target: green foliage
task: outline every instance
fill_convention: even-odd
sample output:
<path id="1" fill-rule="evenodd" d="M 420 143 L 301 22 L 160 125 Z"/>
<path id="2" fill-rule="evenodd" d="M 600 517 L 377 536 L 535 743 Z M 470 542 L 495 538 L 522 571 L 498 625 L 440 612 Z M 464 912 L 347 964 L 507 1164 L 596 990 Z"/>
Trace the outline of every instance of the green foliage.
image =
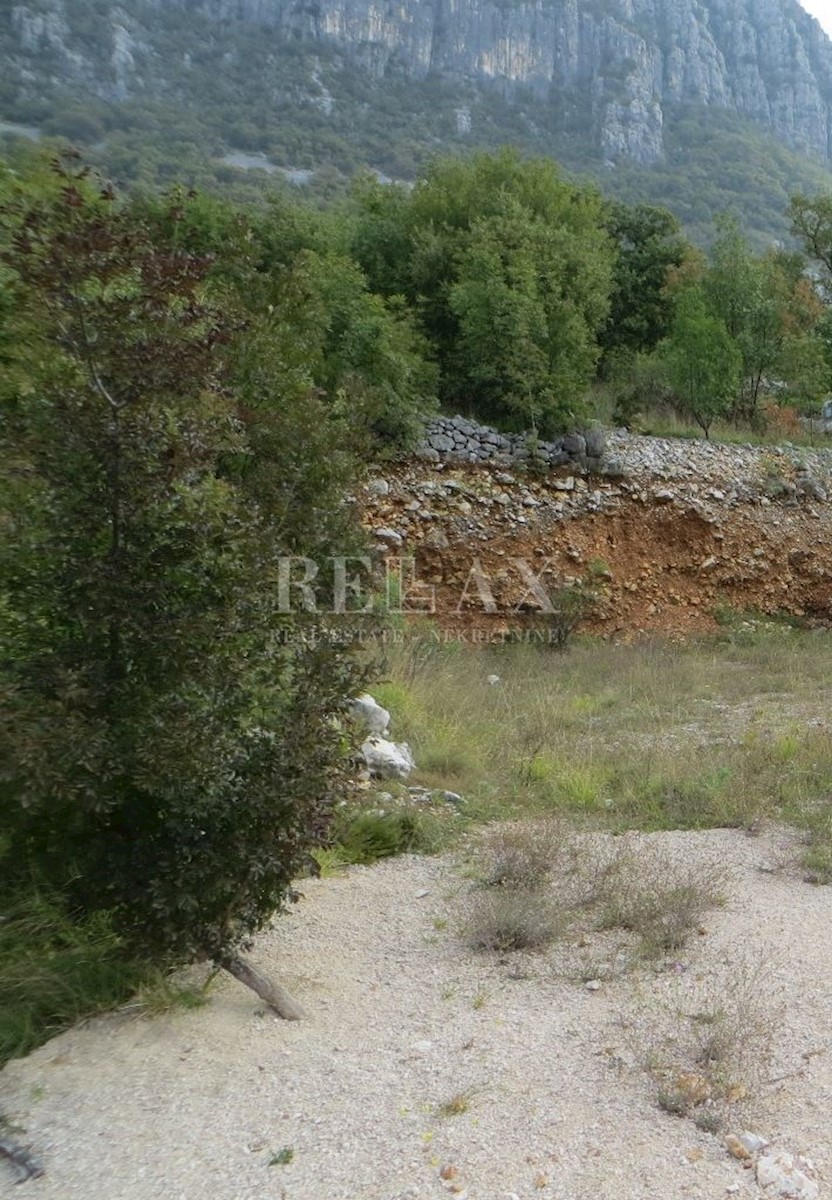
<path id="1" fill-rule="evenodd" d="M 799 192 L 792 196 L 788 211 L 788 217 L 791 223 L 791 231 L 803 244 L 807 254 L 821 266 L 828 277 L 832 277 L 832 194 L 820 193 L 810 196 Z"/>
<path id="2" fill-rule="evenodd" d="M 613 275 L 609 312 L 602 337 L 606 359 L 651 351 L 669 333 L 672 314 L 672 301 L 667 289 L 668 275 L 675 268 L 679 268 L 691 250 L 681 233 L 679 223 L 669 211 L 641 204 L 632 207 L 614 202 L 607 208 L 607 228 L 619 247 Z"/>
<path id="3" fill-rule="evenodd" d="M 306 329 L 311 329 L 315 345 L 311 352 L 314 382 L 337 405 L 346 410 L 354 426 L 365 429 L 375 443 L 401 450 L 413 448 L 435 403 L 436 373 L 428 358 L 428 348 L 407 309 L 395 297 L 387 301 L 369 291 L 363 273 L 356 263 L 343 255 L 309 252 L 300 254 L 292 269 L 295 280 L 308 290 L 309 306 Z"/>
<path id="4" fill-rule="evenodd" d="M 726 413 L 738 386 L 741 367 L 741 354 L 722 321 L 709 314 L 701 288 L 691 285 L 685 288 L 678 299 L 670 336 L 661 347 L 662 360 L 668 381 L 684 411 L 693 418 L 707 437 L 711 426 L 716 418 Z"/>
<path id="5" fill-rule="evenodd" d="M 227 955 L 286 902 L 309 844 L 320 836 L 346 769 L 343 740 L 334 718 L 358 676 L 345 641 L 311 636 L 322 618 L 281 613 L 275 563 L 280 553 L 342 551 L 353 537 L 351 514 L 341 505 L 344 426 L 298 376 L 285 379 L 279 353 L 258 355 L 269 320 L 246 322 L 242 301 L 212 273 L 212 259 L 182 249 L 82 173 L 58 171 L 48 189 L 13 197 L 3 206 L 5 267 L 12 275 L 14 352 L 4 416 L 0 519 L 13 536 L 4 542 L 0 740 L 5 767 L 0 802 L 3 829 L 2 886 L 5 896 L 23 894 L 35 875 L 87 921 L 105 917 L 130 954 L 148 954 L 161 963 Z M 311 425 L 309 438 L 292 436 Z"/>
<path id="6" fill-rule="evenodd" d="M 815 380 L 815 364 L 821 359 L 812 335 L 821 311 L 821 304 L 803 274 L 803 260 L 798 256 L 772 251 L 761 257 L 753 255 L 735 220 L 726 218 L 718 222 L 718 236 L 712 248 L 710 264 L 704 276 L 703 287 L 710 312 L 722 321 L 741 355 L 740 385 L 731 410 L 734 418 L 754 425 L 758 420 L 760 400 L 772 380 L 787 384 L 790 396 L 808 391 L 816 396 L 821 388 Z"/>
<path id="7" fill-rule="evenodd" d="M 389 811 L 366 810 L 356 813 L 342 813 L 333 830 L 340 859 L 343 863 L 358 864 L 371 863 L 380 859 L 423 848 L 421 840 L 421 823 L 419 814 L 406 810 Z"/>
<path id="8" fill-rule="evenodd" d="M 151 973 L 147 964 L 128 959 L 106 913 L 94 913 L 87 916 L 67 909 L 57 894 L 30 887 L 16 901 L 6 905 L 0 925 L 0 1063 L 29 1052 L 47 1037 L 100 1010 L 123 1002 Z"/>
<path id="9" fill-rule="evenodd" d="M 547 434 L 572 423 L 599 354 L 597 332 L 605 317 L 614 249 L 601 224 L 601 201 L 596 191 L 566 183 L 550 161 L 524 161 L 508 150 L 496 155 L 477 155 L 468 160 L 441 159 L 430 166 L 409 197 L 396 188 L 383 196 L 377 188 L 364 186 L 354 193 L 357 215 L 353 246 L 374 288 L 403 294 L 415 311 L 435 353 L 440 371 L 440 396 L 446 405 L 466 408 L 481 417 L 515 428 L 534 427 Z"/>

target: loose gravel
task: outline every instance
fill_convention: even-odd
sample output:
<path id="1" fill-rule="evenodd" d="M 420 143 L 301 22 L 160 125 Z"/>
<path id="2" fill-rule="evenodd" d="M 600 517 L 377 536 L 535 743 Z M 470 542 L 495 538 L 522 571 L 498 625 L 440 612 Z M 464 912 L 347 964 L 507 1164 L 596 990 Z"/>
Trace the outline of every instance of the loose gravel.
<path id="1" fill-rule="evenodd" d="M 457 920 L 471 884 L 452 860 L 408 857 L 302 885 L 304 900 L 257 941 L 252 957 L 286 981 L 310 1013 L 302 1024 L 280 1022 L 232 979 L 221 981 L 207 1007 L 149 1019 L 116 1013 L 59 1036 L 26 1059 L 11 1062 L 0 1076 L 0 1108 L 25 1131 L 18 1135 L 43 1160 L 47 1174 L 18 1188 L 0 1163 L 0 1195 L 46 1200 L 433 1200 L 455 1196 L 470 1200 L 657 1200 L 761 1196 L 752 1172 L 728 1154 L 722 1140 L 660 1110 L 640 1055 L 654 1015 L 679 986 L 695 985 L 753 967 L 780 1018 L 770 1079 L 757 1099 L 753 1128 L 777 1146 L 811 1157 L 822 1185 L 832 1172 L 832 937 L 832 890 L 808 886 L 784 863 L 794 854 L 789 835 L 775 830 L 753 839 L 735 831 L 651 835 L 651 840 L 690 861 L 721 862 L 731 871 L 729 903 L 706 920 L 706 929 L 673 970 L 612 978 L 594 991 L 562 966 L 570 953 L 498 958 L 473 954 L 458 937 Z M 441 1115 L 456 1096 L 462 1113 Z"/>

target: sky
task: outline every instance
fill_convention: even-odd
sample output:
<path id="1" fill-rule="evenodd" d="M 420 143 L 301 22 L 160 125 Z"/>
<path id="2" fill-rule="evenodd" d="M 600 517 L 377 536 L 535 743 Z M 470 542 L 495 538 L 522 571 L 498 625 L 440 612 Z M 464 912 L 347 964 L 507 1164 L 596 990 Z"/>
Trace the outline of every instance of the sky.
<path id="1" fill-rule="evenodd" d="M 799 0 L 803 8 L 817 18 L 829 36 L 832 37 L 832 0 Z"/>

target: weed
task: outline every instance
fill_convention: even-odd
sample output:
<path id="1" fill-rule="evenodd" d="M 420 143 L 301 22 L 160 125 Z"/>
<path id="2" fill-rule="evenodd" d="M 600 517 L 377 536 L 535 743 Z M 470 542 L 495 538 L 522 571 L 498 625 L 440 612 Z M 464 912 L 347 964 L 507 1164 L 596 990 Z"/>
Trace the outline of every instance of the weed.
<path id="1" fill-rule="evenodd" d="M 146 964 L 125 959 L 120 942 L 102 913 L 83 921 L 67 910 L 60 896 L 33 889 L 28 895 L 17 898 L 8 904 L 0 928 L 0 1062 L 29 1052 L 52 1035 L 91 1014 L 120 1005 L 153 974 Z"/>
<path id="2" fill-rule="evenodd" d="M 456 1093 L 436 1107 L 436 1115 L 442 1119 L 462 1115 L 469 1111 L 475 1092 L 474 1088 Z"/>
<path id="3" fill-rule="evenodd" d="M 558 823 L 553 822 L 505 823 L 492 832 L 486 843 L 483 881 L 486 885 L 516 888 L 535 888 L 544 884 L 558 864 L 564 841 L 564 831 Z"/>
<path id="4" fill-rule="evenodd" d="M 312 850 L 312 857 L 317 865 L 318 873 L 321 878 L 328 878 L 337 877 L 344 874 L 350 865 L 341 846 L 336 844 L 332 846 L 318 847 Z"/>
<path id="5" fill-rule="evenodd" d="M 689 984 L 677 986 L 676 994 L 660 1005 L 653 997 L 644 1013 L 644 1028 L 649 1029 L 648 1069 L 657 1081 L 657 1102 L 664 1110 L 693 1118 L 701 1129 L 714 1133 L 755 1102 L 769 1073 L 774 1042 L 782 1014 L 769 979 L 761 977 L 759 969 L 736 963 L 728 977 L 700 980 L 692 989 Z"/>
<path id="6" fill-rule="evenodd" d="M 340 813 L 333 831 L 337 859 L 344 864 L 366 864 L 402 853 L 432 849 L 431 841 L 437 831 L 425 815 L 410 809 L 388 811 L 348 809 Z"/>
<path id="7" fill-rule="evenodd" d="M 467 943 L 475 949 L 500 952 L 544 949 L 564 933 L 564 913 L 549 893 L 541 890 L 495 888 L 477 890 L 466 921 L 465 930 Z"/>
<path id="8" fill-rule="evenodd" d="M 702 1107 L 695 1113 L 694 1120 L 697 1127 L 703 1132 L 715 1135 L 723 1130 L 725 1126 L 725 1118 L 718 1110 L 706 1107 Z"/>
<path id="9" fill-rule="evenodd" d="M 268 1162 L 268 1166 L 284 1166 L 288 1165 L 294 1160 L 295 1152 L 293 1147 L 289 1146 L 285 1146 L 280 1150 L 272 1154 Z"/>
<path id="10" fill-rule="evenodd" d="M 626 846 L 615 852 L 605 866 L 599 888 L 599 927 L 603 929 L 623 929 L 638 936 L 644 956 L 656 958 L 681 948 L 699 927 L 706 911 L 722 903 L 727 876 L 721 868 L 678 863 L 645 847 L 636 850 Z"/>
<path id="11" fill-rule="evenodd" d="M 145 1016 L 152 1017 L 177 1010 L 192 1010 L 206 1005 L 209 1001 L 210 987 L 218 973 L 214 969 L 201 986 L 183 982 L 181 975 L 173 975 L 157 971 L 145 982 L 141 985 L 131 1006 Z"/>

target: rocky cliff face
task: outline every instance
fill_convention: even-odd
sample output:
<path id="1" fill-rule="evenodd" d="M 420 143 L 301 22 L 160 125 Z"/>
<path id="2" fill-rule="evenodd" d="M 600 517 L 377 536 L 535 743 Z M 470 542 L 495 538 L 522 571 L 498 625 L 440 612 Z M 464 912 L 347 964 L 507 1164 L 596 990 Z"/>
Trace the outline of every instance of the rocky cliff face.
<path id="1" fill-rule="evenodd" d="M 661 157 L 666 106 L 690 102 L 727 108 L 765 124 L 783 142 L 823 160 L 832 158 L 832 46 L 818 24 L 792 0 L 383 0 L 125 0 L 120 6 L 71 0 L 31 0 L 0 12 L 0 45 L 9 47 L 13 75 L 24 87 L 47 63 L 51 78 L 91 87 L 99 96 L 116 100 L 165 83 L 167 49 L 159 19 L 178 12 L 194 22 L 194 36 L 223 40 L 229 56 L 235 56 L 235 30 L 256 27 L 276 45 L 334 49 L 378 80 L 436 78 L 497 88 L 520 103 L 546 104 L 553 125 L 577 127 L 603 157 L 651 162 Z M 92 33 L 89 16 L 92 6 L 101 14 Z M 463 132 L 468 116 L 462 111 L 456 125 Z M 186 70 L 188 54 L 178 56 Z"/>

